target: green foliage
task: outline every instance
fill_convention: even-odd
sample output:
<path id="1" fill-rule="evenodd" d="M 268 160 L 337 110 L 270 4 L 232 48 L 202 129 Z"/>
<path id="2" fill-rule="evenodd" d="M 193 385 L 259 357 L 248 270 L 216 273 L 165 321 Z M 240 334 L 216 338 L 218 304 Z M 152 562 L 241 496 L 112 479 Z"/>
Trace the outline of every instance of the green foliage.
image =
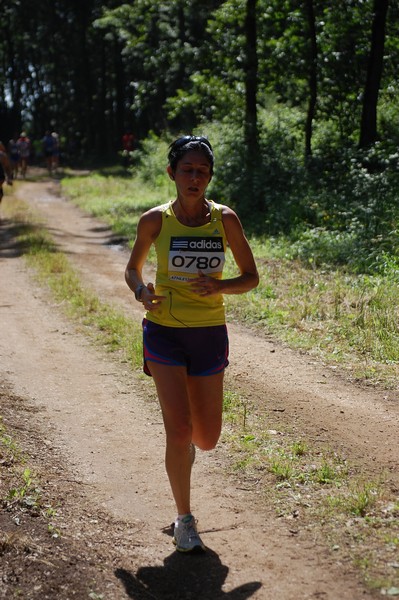
<path id="1" fill-rule="evenodd" d="M 184 111 L 170 110 L 171 98 L 185 96 L 185 90 L 190 87 L 189 81 L 192 74 L 198 71 L 199 66 L 208 62 L 208 50 L 206 26 L 209 13 L 219 3 L 210 1 L 206 3 L 193 0 L 184 3 L 179 0 L 166 2 L 149 0 L 141 0 L 130 5 L 125 4 L 105 11 L 103 17 L 96 21 L 96 25 L 118 39 L 123 48 L 123 59 L 134 88 L 131 107 L 139 128 L 145 127 L 146 133 L 152 130 L 160 133 L 165 127 L 165 110 L 169 112 L 170 124 L 177 128 L 190 130 L 199 119 L 199 115 L 185 102 Z"/>
<path id="2" fill-rule="evenodd" d="M 316 481 L 321 484 L 329 484 L 333 482 L 337 479 L 337 472 L 333 465 L 325 461 L 321 465 L 316 471 L 314 476 Z"/>
<path id="3" fill-rule="evenodd" d="M 380 494 L 380 485 L 374 482 L 360 483 L 362 482 L 355 482 L 353 486 L 346 493 L 339 496 L 329 498 L 329 503 L 335 508 L 339 508 L 350 514 L 360 517 L 366 517 L 366 515 L 370 514 L 377 502 Z"/>
<path id="4" fill-rule="evenodd" d="M 166 174 L 168 147 L 172 140 L 167 141 L 151 132 L 149 136 L 142 142 L 140 152 L 138 153 L 139 165 L 139 176 L 145 183 L 150 185 L 155 188 L 163 188 L 167 187 L 169 181 Z"/>
<path id="5" fill-rule="evenodd" d="M 324 149 L 320 149 L 320 155 L 311 166 L 307 183 L 306 197 L 302 201 L 308 201 L 307 223 L 303 220 L 294 245 L 300 258 L 321 264 L 346 264 L 348 268 L 356 272 L 383 273 L 385 261 L 381 259 L 388 254 L 396 255 L 399 250 L 397 226 L 399 212 L 397 199 L 398 195 L 399 174 L 397 168 L 399 155 L 388 147 L 377 144 L 367 151 L 332 149 L 328 152 Z"/>
<path id="6" fill-rule="evenodd" d="M 246 427 L 247 411 L 247 403 L 244 399 L 239 396 L 239 394 L 231 390 L 225 390 L 223 398 L 223 413 L 224 419 L 228 422 L 235 423 L 240 422 L 244 431 Z"/>
<path id="7" fill-rule="evenodd" d="M 289 460 L 285 459 L 276 459 L 271 462 L 270 468 L 270 472 L 273 473 L 278 481 L 283 481 L 290 480 L 293 476 L 294 472 L 292 464 Z"/>
<path id="8" fill-rule="evenodd" d="M 21 451 L 15 443 L 12 437 L 8 434 L 4 425 L 3 424 L 3 419 L 0 415 L 0 456 L 1 464 L 5 467 L 9 467 L 14 465 L 14 463 L 23 462 L 23 457 Z"/>
<path id="9" fill-rule="evenodd" d="M 95 0 L 73 4 L 67 0 L 37 0 L 32 14 L 29 0 L 10 0 L 4 8 L 1 26 L 0 46 L 4 59 L 0 68 L 0 82 L 4 97 L 0 114 L 0 128 L 6 138 L 25 123 L 36 142 L 42 138 L 45 129 L 56 127 L 64 141 L 62 159 L 74 162 L 96 156 L 98 161 L 117 157 L 124 128 L 131 127 L 139 140 L 145 140 L 151 130 L 159 135 L 166 130 L 190 131 L 206 120 L 229 121 L 234 130 L 242 131 L 245 110 L 246 42 L 245 29 L 246 3 L 239 0 L 139 0 L 129 3 L 122 0 Z M 258 39 L 258 106 L 265 109 L 270 93 L 286 108 L 305 111 L 309 100 L 309 76 L 312 66 L 316 67 L 317 96 L 314 132 L 326 142 L 333 138 L 343 145 L 358 139 L 367 67 L 369 61 L 373 0 L 354 1 L 313 0 L 318 59 L 314 65 L 310 49 L 310 27 L 305 3 L 294 0 L 258 0 L 256 15 Z M 398 3 L 390 2 L 385 34 L 384 70 L 380 88 L 379 123 L 382 140 L 387 134 L 394 142 L 398 137 L 396 113 L 399 17 Z M 264 177 L 256 174 L 255 189 L 263 190 Z M 292 213 L 287 210 L 281 221 L 285 223 Z M 291 180 L 286 193 L 291 197 Z M 68 48 L 69 52 L 58 52 L 58 48 Z M 263 131 L 262 118 L 258 133 Z"/>
<path id="10" fill-rule="evenodd" d="M 332 116 L 342 141 L 353 132 L 358 130 L 361 107 L 361 97 L 368 59 L 371 22 L 373 11 L 372 0 L 366 0 L 360 3 L 341 0 L 335 3 L 329 2 L 325 3 L 321 11 L 320 19 L 324 25 L 319 24 L 318 38 L 320 57 L 320 97 L 319 110 L 323 115 L 323 119 L 327 116 Z M 340 77 L 336 77 L 338 73 L 342 73 Z"/>
<path id="11" fill-rule="evenodd" d="M 301 441 L 297 441 L 293 443 L 291 448 L 293 456 L 300 457 L 305 456 L 309 450 L 309 448 L 306 442 Z"/>
<path id="12" fill-rule="evenodd" d="M 190 87 L 186 89 L 178 89 L 176 94 L 166 100 L 165 107 L 169 120 L 173 121 L 181 119 L 183 115 L 192 114 L 197 115 L 198 122 L 217 121 L 224 118 L 227 112 L 230 116 L 234 115 L 237 123 L 241 121 L 244 108 L 243 103 L 244 98 L 243 93 L 242 84 L 237 82 L 234 86 L 227 81 L 222 75 L 220 77 L 209 69 L 205 69 L 200 72 L 195 72 L 190 78 Z"/>
<path id="13" fill-rule="evenodd" d="M 298 129 L 294 128 L 298 119 L 277 105 L 270 104 L 268 112 L 262 113 L 263 117 L 260 144 L 261 153 L 255 170 L 253 186 L 249 184 L 245 169 L 246 161 L 246 149 L 243 129 L 228 121 L 217 124 L 216 166 L 214 178 L 210 189 L 213 195 L 221 201 L 234 207 L 245 222 L 248 231 L 272 234 L 290 230 L 298 220 L 302 218 L 301 206 L 298 201 L 304 184 L 305 171 L 300 154 Z M 254 206 L 260 206 L 260 214 L 258 209 L 254 210 Z M 211 140 L 214 128 L 210 128 Z"/>
<path id="14" fill-rule="evenodd" d="M 27 467 L 25 467 L 21 475 L 21 483 L 16 487 L 10 489 L 5 500 L 7 508 L 9 508 L 18 504 L 19 506 L 30 509 L 39 507 L 40 503 L 42 490 L 37 485 L 32 477 L 32 471 Z"/>
<path id="15" fill-rule="evenodd" d="M 258 26 L 259 46 L 259 70 L 261 86 L 266 92 L 275 94 L 280 103 L 286 103 L 291 106 L 300 106 L 304 103 L 307 91 L 308 51 L 307 27 L 303 7 L 298 6 L 298 2 L 287 0 L 282 1 L 276 0 L 271 1 L 261 0 L 259 4 Z"/>

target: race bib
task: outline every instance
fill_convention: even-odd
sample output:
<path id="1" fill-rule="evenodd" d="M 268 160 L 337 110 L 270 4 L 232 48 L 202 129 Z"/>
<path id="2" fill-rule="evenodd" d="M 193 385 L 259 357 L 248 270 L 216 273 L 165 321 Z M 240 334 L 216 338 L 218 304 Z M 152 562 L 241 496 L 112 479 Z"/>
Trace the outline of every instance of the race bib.
<path id="1" fill-rule="evenodd" d="M 170 279 L 175 280 L 187 280 L 198 275 L 199 269 L 206 274 L 217 273 L 222 273 L 223 268 L 225 261 L 225 256 L 222 237 L 171 237 L 170 244 L 168 264 L 168 274 Z"/>

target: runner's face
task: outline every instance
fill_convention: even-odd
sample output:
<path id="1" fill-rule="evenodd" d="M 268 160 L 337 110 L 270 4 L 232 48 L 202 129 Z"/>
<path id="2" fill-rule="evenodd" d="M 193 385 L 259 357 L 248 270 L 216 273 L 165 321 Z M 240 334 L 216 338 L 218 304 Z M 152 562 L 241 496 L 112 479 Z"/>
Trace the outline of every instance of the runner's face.
<path id="1" fill-rule="evenodd" d="M 203 197 L 207 186 L 211 178 L 211 165 L 203 153 L 198 151 L 188 151 L 181 159 L 178 163 L 174 174 L 168 169 L 169 174 L 174 176 L 175 181 L 178 193 L 180 196 L 194 199 Z"/>

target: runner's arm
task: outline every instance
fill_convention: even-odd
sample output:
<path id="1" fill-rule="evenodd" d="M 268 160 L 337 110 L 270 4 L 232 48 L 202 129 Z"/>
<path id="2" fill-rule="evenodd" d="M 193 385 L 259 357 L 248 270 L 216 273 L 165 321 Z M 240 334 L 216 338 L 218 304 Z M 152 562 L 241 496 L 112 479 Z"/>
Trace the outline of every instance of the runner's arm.
<path id="1" fill-rule="evenodd" d="M 139 300 L 146 304 L 155 304 L 163 299 L 163 296 L 156 296 L 154 292 L 154 285 L 150 283 L 145 284 L 143 278 L 142 271 L 151 246 L 158 235 L 161 227 L 162 219 L 162 213 L 157 209 L 152 209 L 142 215 L 138 223 L 136 237 L 127 266 L 125 272 L 125 279 L 128 286 L 134 293 L 142 286 L 139 296 Z"/>
<path id="2" fill-rule="evenodd" d="M 253 254 L 248 241 L 244 233 L 242 225 L 238 217 L 234 211 L 224 205 L 222 214 L 224 227 L 228 244 L 233 254 L 235 261 L 240 273 L 237 277 L 226 279 L 217 279 L 206 275 L 200 272 L 198 278 L 192 281 L 192 289 L 201 296 L 216 294 L 240 294 L 249 291 L 257 286 L 259 282 L 259 276 Z"/>

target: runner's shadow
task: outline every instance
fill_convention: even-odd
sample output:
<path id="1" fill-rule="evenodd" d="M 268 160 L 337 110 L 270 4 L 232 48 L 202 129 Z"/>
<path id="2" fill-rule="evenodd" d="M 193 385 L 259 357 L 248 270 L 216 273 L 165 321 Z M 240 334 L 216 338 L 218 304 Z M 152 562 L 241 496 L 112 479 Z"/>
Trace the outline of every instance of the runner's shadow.
<path id="1" fill-rule="evenodd" d="M 187 556 L 175 552 L 164 560 L 164 566 L 148 567 L 140 567 L 136 574 L 130 572 L 124 569 L 117 569 L 114 574 L 123 583 L 128 597 L 137 600 L 246 600 L 261 587 L 261 583 L 256 581 L 242 585 L 228 592 L 224 592 L 222 588 L 229 571 L 228 567 L 223 565 L 216 553 L 208 549 L 206 553 Z"/>

